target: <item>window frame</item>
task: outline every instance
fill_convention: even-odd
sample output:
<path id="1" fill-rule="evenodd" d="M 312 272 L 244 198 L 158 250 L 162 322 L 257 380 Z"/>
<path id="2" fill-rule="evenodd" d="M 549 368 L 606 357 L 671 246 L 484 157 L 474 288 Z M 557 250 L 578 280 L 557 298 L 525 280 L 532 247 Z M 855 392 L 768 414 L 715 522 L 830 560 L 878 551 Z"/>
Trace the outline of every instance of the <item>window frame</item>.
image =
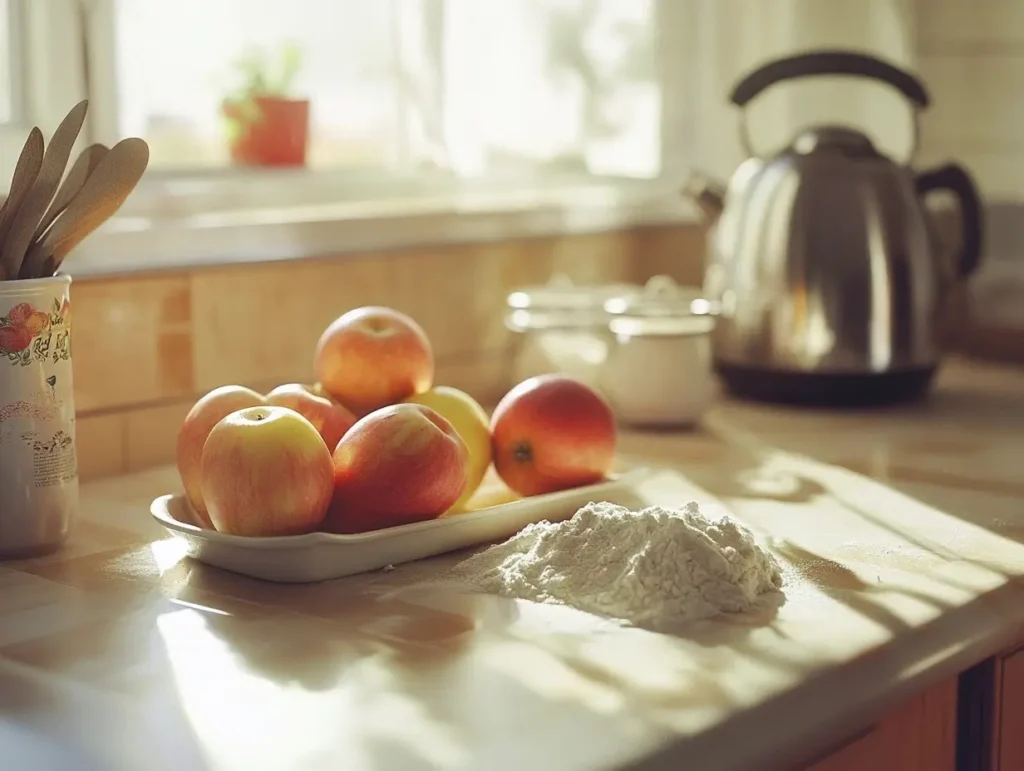
<path id="1" fill-rule="evenodd" d="M 17 34 L 21 27 L 22 7 L 22 0 L 3 0 L 5 11 L 0 14 L 0 24 L 6 25 L 6 29 L 0 31 L 6 41 L 7 55 L 7 61 L 3 63 L 4 70 L 3 77 L 11 77 L 10 88 L 10 114 L 9 118 L 0 122 L 0 128 L 17 123 L 22 111 L 22 101 L 24 96 L 22 84 L 23 67 L 21 65 L 21 36 Z"/>
<path id="2" fill-rule="evenodd" d="M 372 172 L 317 170 L 251 170 L 234 168 L 197 171 L 150 170 L 116 217 L 83 243 L 69 267 L 77 274 L 180 266 L 200 262 L 233 262 L 246 259 L 237 246 L 243 242 L 273 244 L 283 258 L 365 249 L 383 249 L 408 243 L 489 240 L 570 232 L 590 232 L 653 222 L 693 220 L 693 209 L 679 199 L 678 190 L 696 146 L 697 120 L 698 3 L 675 0 L 656 0 L 659 75 L 674 82 L 662 105 L 662 170 L 654 180 L 549 175 L 500 192 L 486 185 L 418 175 L 413 178 L 388 178 Z M 25 30 L 23 55 L 26 101 L 14 155 L 4 159 L 4 137 L 0 135 L 0 158 L 10 170 L 30 125 L 39 125 L 48 137 L 70 106 L 88 94 L 91 109 L 76 151 L 88 143 L 118 141 L 114 0 L 12 0 L 22 11 Z M 252 259 L 272 259 L 274 254 L 252 246 Z M 66 66 L 77 59 L 83 67 Z"/>
<path id="3" fill-rule="evenodd" d="M 71 107 L 86 96 L 85 68 L 68 67 L 68 61 L 84 61 L 80 33 L 79 0 L 8 0 L 12 13 L 12 50 L 11 65 L 15 95 L 15 120 L 0 125 L 0 190 L 5 195 L 19 154 L 31 128 L 37 125 L 48 138 Z M 72 152 L 77 152 L 89 142 L 90 131 L 88 120 Z"/>

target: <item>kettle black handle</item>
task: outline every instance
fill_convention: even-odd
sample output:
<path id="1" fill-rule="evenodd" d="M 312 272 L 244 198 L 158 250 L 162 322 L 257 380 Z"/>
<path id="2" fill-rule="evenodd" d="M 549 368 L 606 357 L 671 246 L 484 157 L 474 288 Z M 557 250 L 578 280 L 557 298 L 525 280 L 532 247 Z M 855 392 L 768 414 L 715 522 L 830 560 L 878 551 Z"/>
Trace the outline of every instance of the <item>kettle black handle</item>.
<path id="1" fill-rule="evenodd" d="M 983 238 L 983 213 L 980 199 L 975 183 L 966 169 L 957 164 L 952 163 L 918 174 L 915 183 L 918 194 L 923 197 L 933 191 L 948 190 L 957 197 L 961 211 L 962 227 L 962 249 L 957 261 L 957 270 L 960 278 L 967 278 L 976 271 L 982 258 Z"/>
<path id="2" fill-rule="evenodd" d="M 744 77 L 733 89 L 731 100 L 737 107 L 743 107 L 766 89 L 780 82 L 811 76 L 836 75 L 849 75 L 873 79 L 894 87 L 919 108 L 927 108 L 930 100 L 923 83 L 912 74 L 893 65 L 872 56 L 857 52 L 837 50 L 821 50 L 782 58 L 771 61 Z"/>

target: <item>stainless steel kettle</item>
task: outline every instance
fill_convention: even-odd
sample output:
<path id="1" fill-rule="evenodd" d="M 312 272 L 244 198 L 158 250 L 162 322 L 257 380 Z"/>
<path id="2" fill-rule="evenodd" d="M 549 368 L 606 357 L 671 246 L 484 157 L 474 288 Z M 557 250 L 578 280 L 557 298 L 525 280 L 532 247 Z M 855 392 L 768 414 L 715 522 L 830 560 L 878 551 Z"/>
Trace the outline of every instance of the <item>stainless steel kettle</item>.
<path id="1" fill-rule="evenodd" d="M 982 211 L 974 183 L 962 167 L 952 163 L 920 174 L 880 153 L 866 135 L 845 126 L 815 126 L 800 132 L 784 150 L 767 159 L 751 152 L 744 114 L 741 110 L 741 137 L 750 158 L 739 166 L 726 188 L 695 174 L 687 188 L 708 215 L 717 220 L 710 243 L 704 291 L 720 312 L 712 339 L 715 367 L 728 389 L 740 396 L 782 402 L 841 404 L 896 402 L 926 394 L 944 350 L 943 320 L 951 287 L 977 269 L 982 248 Z M 817 51 L 771 61 L 742 79 L 733 90 L 730 101 L 741 109 L 771 85 L 807 76 L 846 75 L 874 79 L 898 89 L 912 103 L 916 146 L 919 113 L 930 101 L 924 86 L 915 76 L 871 56 L 847 51 Z M 939 255 L 923 200 L 927 193 L 950 190 L 959 200 L 963 233 L 957 257 Z"/>

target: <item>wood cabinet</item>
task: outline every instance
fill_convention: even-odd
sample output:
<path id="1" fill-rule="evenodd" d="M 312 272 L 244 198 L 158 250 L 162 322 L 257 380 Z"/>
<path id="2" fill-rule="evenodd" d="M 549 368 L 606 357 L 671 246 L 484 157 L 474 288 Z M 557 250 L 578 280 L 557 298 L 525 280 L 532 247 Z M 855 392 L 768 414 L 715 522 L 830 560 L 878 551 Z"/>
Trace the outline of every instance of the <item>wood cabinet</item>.
<path id="1" fill-rule="evenodd" d="M 961 674 L 958 698 L 959 706 L 957 748 L 958 762 L 957 771 L 1024 771 L 1024 646 L 1016 648 L 983 662 Z"/>
<path id="2" fill-rule="evenodd" d="M 956 742 L 958 685 L 956 678 L 952 678 L 914 697 L 810 766 L 804 771 L 946 771 L 956 771 Z"/>
<path id="3" fill-rule="evenodd" d="M 990 756 L 990 771 L 1021 771 L 1024 767 L 1024 646 L 1006 655 L 997 658 L 993 670 L 994 679 L 993 686 L 994 707 L 993 714 L 992 746 Z"/>
<path id="4" fill-rule="evenodd" d="M 911 699 L 870 726 L 852 736 L 801 771 L 996 771 L 1024 771 L 1024 645 L 981 663 L 964 673 L 958 678 L 943 682 Z"/>

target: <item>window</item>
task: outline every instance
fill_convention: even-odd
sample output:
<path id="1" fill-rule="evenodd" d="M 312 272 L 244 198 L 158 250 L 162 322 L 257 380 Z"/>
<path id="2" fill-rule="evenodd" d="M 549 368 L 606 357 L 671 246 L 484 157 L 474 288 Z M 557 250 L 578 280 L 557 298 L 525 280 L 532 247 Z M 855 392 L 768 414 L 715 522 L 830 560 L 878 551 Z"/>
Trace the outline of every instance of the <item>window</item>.
<path id="1" fill-rule="evenodd" d="M 600 188 L 607 204 L 622 190 L 641 191 L 666 181 L 674 187 L 694 136 L 686 106 L 696 52 L 691 0 L 190 0 L 0 0 L 3 13 L 20 10 L 25 35 L 0 34 L 0 122 L 18 103 L 9 48 L 14 38 L 23 61 L 25 106 L 17 122 L 18 136 L 0 134 L 0 155 L 7 179 L 28 128 L 35 122 L 48 136 L 76 99 L 88 96 L 91 108 L 82 141 L 111 143 L 130 135 L 145 137 L 151 148 L 150 171 L 121 214 L 159 220 L 164 214 L 190 217 L 246 209 L 359 201 L 388 201 L 394 207 L 453 196 L 474 199 L 548 192 Z M 260 61 L 273 73 L 294 50 L 299 65 L 285 95 L 309 101 L 308 145 L 304 169 L 258 168 L 233 160 L 231 106 L 242 76 L 253 72 L 239 63 Z"/>
<path id="2" fill-rule="evenodd" d="M 301 56 L 291 95 L 311 100 L 309 166 L 314 169 L 381 167 L 392 161 L 399 145 L 399 107 L 395 92 L 398 71 L 394 53 L 392 3 L 379 0 L 296 0 L 285 5 L 277 0 L 176 0 L 174 14 L 167 14 L 167 0 L 115 0 L 113 4 L 114 48 L 113 75 L 118 89 L 114 117 L 119 136 L 140 135 L 150 142 L 154 169 L 197 169 L 229 166 L 228 139 L 221 103 L 237 85 L 239 64 L 245 56 L 259 56 L 270 69 L 288 46 L 294 46 Z M 182 56 L 182 42 L 188 41 L 188 56 Z"/>
<path id="3" fill-rule="evenodd" d="M 79 7 L 76 0 L 0 0 L 0 193 L 5 194 L 18 157 L 31 127 L 37 124 L 48 138 L 71 107 L 85 96 L 85 80 L 80 33 Z"/>
<path id="4" fill-rule="evenodd" d="M 6 196 L 6 190 L 10 175 L 13 171 L 21 144 L 25 138 L 25 131 L 17 124 L 20 92 L 20 70 L 15 48 L 17 35 L 13 34 L 17 24 L 15 0 L 0 0 L 0 171 L 0 175 L 8 176 L 0 184 L 0 197 Z"/>
<path id="5" fill-rule="evenodd" d="M 0 124 L 10 123 L 13 117 L 15 90 L 11 34 L 11 30 L 13 23 L 13 10 L 8 0 L 0 0 Z"/>
<path id="6" fill-rule="evenodd" d="M 143 135 L 152 145 L 154 167 L 172 170 L 230 166 L 221 102 L 234 86 L 239 60 L 258 51 L 269 64 L 290 45 L 302 55 L 292 94 L 309 98 L 311 109 L 309 166 L 314 169 L 371 168 L 403 173 L 433 169 L 465 178 L 506 177 L 548 169 L 649 179 L 658 175 L 661 101 L 655 56 L 655 0 L 291 0 L 176 0 L 174 13 L 167 13 L 167 0 L 113 0 L 114 76 L 117 86 L 115 125 L 121 135 Z"/>

